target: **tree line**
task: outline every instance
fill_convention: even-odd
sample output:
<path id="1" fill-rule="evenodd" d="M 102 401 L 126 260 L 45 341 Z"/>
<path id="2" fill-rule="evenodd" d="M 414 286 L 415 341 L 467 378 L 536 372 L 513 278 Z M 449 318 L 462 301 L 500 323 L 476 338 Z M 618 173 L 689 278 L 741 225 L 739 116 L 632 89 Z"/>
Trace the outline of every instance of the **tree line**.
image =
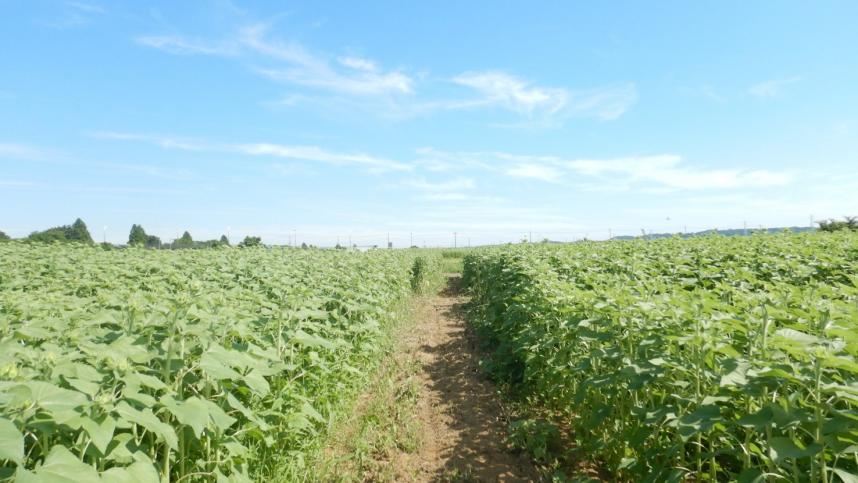
<path id="1" fill-rule="evenodd" d="M 193 249 L 227 247 L 231 245 L 226 235 L 222 235 L 219 239 L 198 241 L 194 240 L 189 232 L 185 231 L 181 237 L 169 242 L 164 243 L 158 236 L 147 234 L 144 228 L 138 224 L 133 224 L 130 230 L 127 245 L 131 247 L 140 247 L 154 249 Z M 78 217 L 72 224 L 53 227 L 43 231 L 35 231 L 25 238 L 24 241 L 48 243 L 82 243 L 91 245 L 95 243 L 84 221 Z M 237 245 L 240 247 L 254 247 L 262 245 L 261 237 L 247 236 Z M 0 230 L 0 241 L 12 240 L 8 235 Z M 106 248 L 114 246 L 106 243 L 101 243 Z"/>

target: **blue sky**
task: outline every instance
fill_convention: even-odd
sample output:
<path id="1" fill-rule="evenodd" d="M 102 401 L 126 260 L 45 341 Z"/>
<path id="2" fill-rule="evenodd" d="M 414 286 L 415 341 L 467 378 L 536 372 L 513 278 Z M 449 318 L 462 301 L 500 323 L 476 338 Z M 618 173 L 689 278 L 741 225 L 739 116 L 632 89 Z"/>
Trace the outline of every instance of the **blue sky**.
<path id="1" fill-rule="evenodd" d="M 0 19 L 0 229 L 14 236 L 83 218 L 96 238 L 124 242 L 132 222 L 167 240 L 188 229 L 196 239 L 257 234 L 270 243 L 298 242 L 383 244 L 389 232 L 393 244 L 447 245 L 457 231 L 459 244 L 514 241 L 526 236 L 563 240 L 654 231 L 700 230 L 717 227 L 806 225 L 817 219 L 858 213 L 858 3 L 854 2 L 404 2 L 126 2 L 1 0 Z"/>

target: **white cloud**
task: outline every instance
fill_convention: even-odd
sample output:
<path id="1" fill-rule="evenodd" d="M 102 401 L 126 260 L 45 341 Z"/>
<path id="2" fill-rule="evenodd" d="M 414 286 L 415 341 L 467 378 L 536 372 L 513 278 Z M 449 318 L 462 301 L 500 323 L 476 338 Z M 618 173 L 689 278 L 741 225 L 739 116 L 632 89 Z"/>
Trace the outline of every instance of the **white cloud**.
<path id="1" fill-rule="evenodd" d="M 485 71 L 483 72 L 468 72 L 451 79 L 454 83 L 472 88 L 483 96 L 478 100 L 460 101 L 443 103 L 439 106 L 448 109 L 463 109 L 493 105 L 497 105 L 521 114 L 546 117 L 589 117 L 605 120 L 613 120 L 625 113 L 636 101 L 638 96 L 635 85 L 631 83 L 604 86 L 585 90 L 571 90 L 563 88 L 536 86 L 509 74 L 498 71 Z"/>
<path id="2" fill-rule="evenodd" d="M 92 137 L 102 139 L 145 142 L 162 148 L 186 151 L 232 153 L 250 156 L 282 158 L 318 162 L 341 166 L 346 165 L 361 166 L 372 172 L 397 171 L 409 171 L 414 168 L 408 164 L 360 153 L 341 153 L 333 152 L 317 146 L 287 145 L 266 142 L 258 143 L 210 143 L 194 141 L 188 141 L 168 136 L 153 136 L 144 134 L 113 132 L 97 132 L 88 134 Z"/>
<path id="3" fill-rule="evenodd" d="M 12 143 L 6 143 L 0 142 L 0 158 L 6 158 L 28 160 L 43 160 L 57 156 L 57 153 L 51 150 L 26 144 Z"/>
<path id="4" fill-rule="evenodd" d="M 162 50 L 175 55 L 208 55 L 231 56 L 238 55 L 239 51 L 236 45 L 231 43 L 215 44 L 200 40 L 190 39 L 181 36 L 169 35 L 163 36 L 145 36 L 136 38 L 136 42 L 142 45 Z"/>
<path id="5" fill-rule="evenodd" d="M 635 187 L 648 192 L 660 192 L 682 190 L 761 188 L 784 186 L 794 181 L 794 173 L 761 169 L 722 168 L 714 169 L 685 166 L 681 157 L 673 154 L 625 157 L 605 159 L 573 159 L 550 155 L 524 155 L 501 152 L 446 152 L 424 147 L 417 152 L 426 158 L 418 161 L 418 166 L 439 171 L 474 169 L 489 172 L 500 172 L 508 176 L 533 179 L 548 182 L 575 182 L 578 186 L 591 191 L 627 191 Z"/>
<path id="6" fill-rule="evenodd" d="M 749 87 L 748 91 L 750 94 L 759 98 L 768 99 L 775 98 L 781 96 L 788 85 L 796 83 L 802 80 L 802 78 L 798 76 L 792 76 L 792 77 L 770 80 L 758 83 Z"/>
<path id="7" fill-rule="evenodd" d="M 618 85 L 606 86 L 588 90 L 576 91 L 571 93 L 568 108 L 570 115 L 581 117 L 594 117 L 605 121 L 619 118 L 637 101 L 638 97 L 636 86 L 632 82 Z"/>
<path id="8" fill-rule="evenodd" d="M 142 134 L 107 131 L 98 131 L 87 133 L 90 138 L 126 141 L 138 141 L 150 143 L 166 149 L 174 149 L 188 151 L 209 151 L 214 149 L 214 146 L 197 141 L 186 140 L 167 136 L 155 136 Z"/>
<path id="9" fill-rule="evenodd" d="M 563 163 L 570 169 L 580 174 L 591 176 L 603 176 L 607 174 L 619 175 L 622 181 L 627 183 L 642 182 L 651 182 L 666 188 L 691 190 L 708 189 L 724 189 L 781 186 L 788 184 L 792 179 L 791 174 L 764 170 L 718 169 L 711 170 L 680 167 L 681 157 L 676 155 L 657 155 L 652 156 L 620 158 L 605 160 L 571 160 Z"/>
<path id="10" fill-rule="evenodd" d="M 315 161 L 335 165 L 357 165 L 367 167 L 373 172 L 390 171 L 408 171 L 413 168 L 409 165 L 391 160 L 376 157 L 360 153 L 352 154 L 335 153 L 316 146 L 295 146 L 266 143 L 256 143 L 252 144 L 231 145 L 231 149 L 240 153 L 255 156 L 268 156 L 301 160 Z"/>
<path id="11" fill-rule="evenodd" d="M 87 13 L 102 14 L 106 13 L 106 10 L 102 6 L 90 3 L 86 3 L 77 1 L 66 1 L 65 4 L 67 6 Z"/>
<path id="12" fill-rule="evenodd" d="M 563 175 L 561 171 L 551 166 L 536 164 L 519 164 L 506 170 L 505 173 L 510 176 L 514 177 L 535 179 L 548 182 L 558 182 Z"/>
<path id="13" fill-rule="evenodd" d="M 372 72 L 376 71 L 377 69 L 375 62 L 364 58 L 354 57 L 339 57 L 337 60 L 341 65 L 357 70 Z"/>
<path id="14" fill-rule="evenodd" d="M 465 189 L 473 189 L 475 186 L 473 179 L 460 177 L 446 181 L 438 182 L 430 182 L 423 179 L 413 179 L 405 181 L 403 184 L 407 187 L 423 191 L 436 192 L 440 192 L 457 191 Z"/>
<path id="15" fill-rule="evenodd" d="M 399 70 L 382 72 L 372 60 L 355 57 L 340 57 L 334 65 L 324 57 L 310 53 L 302 45 L 271 40 L 267 37 L 269 26 L 264 24 L 254 24 L 244 28 L 232 39 L 219 43 L 173 35 L 159 36 L 143 36 L 136 39 L 139 44 L 179 55 L 194 54 L 224 56 L 260 56 L 264 59 L 277 61 L 278 65 L 255 69 L 257 73 L 272 80 L 358 95 L 407 94 L 412 92 L 413 79 Z"/>
<path id="16" fill-rule="evenodd" d="M 489 71 L 485 72 L 466 72 L 452 79 L 454 83 L 473 88 L 484 96 L 486 104 L 499 104 L 509 109 L 520 112 L 530 114 L 536 111 L 555 113 L 564 107 L 568 99 L 568 93 L 565 89 L 537 87 L 515 77 L 499 71 Z"/>
<path id="17" fill-rule="evenodd" d="M 443 192 L 427 193 L 413 197 L 412 199 L 417 201 L 440 202 L 456 202 L 483 203 L 496 204 L 504 201 L 502 197 L 493 196 L 479 195 L 454 191 L 450 191 L 448 192 Z"/>

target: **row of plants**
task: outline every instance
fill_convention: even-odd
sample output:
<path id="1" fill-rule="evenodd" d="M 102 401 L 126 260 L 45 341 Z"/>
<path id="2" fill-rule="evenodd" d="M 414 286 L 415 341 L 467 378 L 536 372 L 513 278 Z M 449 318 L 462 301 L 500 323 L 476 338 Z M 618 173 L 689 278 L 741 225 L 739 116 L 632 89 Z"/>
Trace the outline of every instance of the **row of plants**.
<path id="1" fill-rule="evenodd" d="M 358 391 L 383 349 L 382 343 L 402 301 L 412 293 L 414 253 L 399 251 L 356 252 L 262 249 L 207 251 L 155 251 L 136 249 L 106 252 L 87 245 L 44 245 L 13 242 L 0 245 L 0 480 L 33 481 L 207 481 L 296 480 L 313 474 L 312 459 L 332 422 L 349 407 L 349 395 Z"/>
<path id="2" fill-rule="evenodd" d="M 490 349 L 489 371 L 571 435 L 570 451 L 596 461 L 617 479 L 628 481 L 771 481 L 858 482 L 858 233 L 842 232 L 700 238 L 577 243 L 569 246 L 517 246 L 473 252 L 465 258 L 464 282 L 473 296 L 470 319 Z"/>

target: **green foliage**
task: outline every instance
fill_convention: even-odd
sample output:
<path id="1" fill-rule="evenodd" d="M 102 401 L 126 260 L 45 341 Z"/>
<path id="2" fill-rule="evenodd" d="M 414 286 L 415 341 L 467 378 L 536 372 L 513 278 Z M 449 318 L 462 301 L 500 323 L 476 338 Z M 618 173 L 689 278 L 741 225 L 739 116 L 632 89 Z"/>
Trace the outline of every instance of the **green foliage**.
<path id="1" fill-rule="evenodd" d="M 161 248 L 162 243 L 159 237 L 153 235 L 149 235 L 146 237 L 145 246 L 147 248 Z"/>
<path id="2" fill-rule="evenodd" d="M 0 242 L 5 241 L 7 241 L 11 239 L 5 232 L 1 231 L 0 232 Z"/>
<path id="3" fill-rule="evenodd" d="M 128 241 L 128 246 L 143 246 L 147 245 L 148 237 L 145 231 L 141 225 L 133 224 L 130 231 Z"/>
<path id="4" fill-rule="evenodd" d="M 826 232 L 833 232 L 846 230 L 851 231 L 858 231 L 858 217 L 845 217 L 844 220 L 840 221 L 832 219 L 817 222 L 819 225 L 819 230 Z"/>
<path id="5" fill-rule="evenodd" d="M 410 285 L 414 293 L 424 294 L 437 292 L 443 282 L 443 275 L 440 269 L 440 259 L 434 253 L 428 252 L 421 252 L 421 255 L 416 256 L 409 272 L 410 276 Z"/>
<path id="6" fill-rule="evenodd" d="M 54 246 L 8 243 L 0 245 L 0 479 L 11 477 L 23 481 L 199 481 L 304 480 L 314 469 L 304 466 L 332 421 L 347 410 L 343 396 L 354 391 L 382 353 L 382 343 L 401 302 L 410 292 L 409 270 L 414 256 L 406 252 L 345 253 L 340 251 L 248 250 L 110 250 L 80 245 Z"/>
<path id="7" fill-rule="evenodd" d="M 222 235 L 219 240 L 219 244 L 223 246 L 230 246 L 230 244 L 229 240 L 226 235 Z"/>
<path id="8" fill-rule="evenodd" d="M 183 249 L 184 248 L 193 248 L 194 244 L 193 238 L 188 231 L 185 231 L 180 238 L 176 239 L 172 244 L 173 248 Z"/>
<path id="9" fill-rule="evenodd" d="M 815 233 L 580 243 L 564 246 L 522 245 L 476 251 L 465 258 L 464 282 L 473 296 L 469 318 L 492 352 L 487 368 L 529 401 L 534 401 L 567 423 L 577 449 L 604 463 L 619 481 L 762 481 L 763 475 L 773 481 L 854 481 L 858 467 L 858 233 L 845 231 L 831 234 Z"/>
<path id="10" fill-rule="evenodd" d="M 79 217 L 71 226 L 67 225 L 56 227 L 40 232 L 34 232 L 26 239 L 34 242 L 50 243 L 55 242 L 77 242 L 89 244 L 93 243 L 92 239 L 85 223 Z"/>
<path id="11" fill-rule="evenodd" d="M 241 247 L 258 247 L 262 245 L 261 237 L 246 236 L 243 241 L 238 245 Z"/>
<path id="12" fill-rule="evenodd" d="M 514 421 L 509 424 L 509 442 L 513 447 L 526 452 L 535 460 L 541 462 L 546 462 L 553 458 L 552 448 L 557 448 L 559 438 L 559 432 L 556 426 L 544 420 L 528 419 Z"/>

